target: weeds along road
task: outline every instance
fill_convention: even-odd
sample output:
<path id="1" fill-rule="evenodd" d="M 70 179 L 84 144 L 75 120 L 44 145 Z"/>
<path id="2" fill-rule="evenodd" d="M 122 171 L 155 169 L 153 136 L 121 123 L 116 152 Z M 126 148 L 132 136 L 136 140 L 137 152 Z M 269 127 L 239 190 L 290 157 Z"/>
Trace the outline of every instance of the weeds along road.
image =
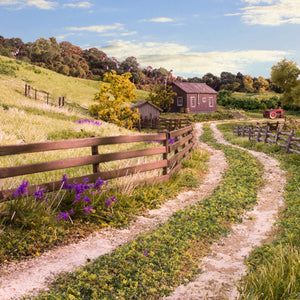
<path id="1" fill-rule="evenodd" d="M 91 260 L 101 255 L 108 253 L 134 239 L 140 234 L 154 229 L 160 224 L 165 222 L 177 211 L 204 199 L 209 196 L 218 185 L 227 167 L 226 159 L 223 152 L 219 150 L 215 150 L 205 144 L 200 143 L 200 146 L 210 152 L 210 160 L 208 163 L 208 170 L 202 183 L 197 190 L 182 193 L 175 199 L 168 201 L 158 209 L 149 211 L 146 215 L 137 217 L 136 221 L 131 223 L 128 229 L 118 230 L 111 228 L 104 229 L 92 235 L 88 238 L 78 243 L 60 247 L 54 250 L 46 252 L 39 257 L 15 264 L 11 264 L 2 269 L 2 275 L 0 278 L 0 300 L 13 299 L 17 299 L 26 296 L 33 295 L 39 290 L 45 289 L 48 283 L 57 278 L 60 272 L 70 272 L 75 270 L 87 263 L 87 259 Z M 200 124 L 197 128 L 197 138 L 202 132 Z"/>
<path id="2" fill-rule="evenodd" d="M 247 267 L 244 263 L 245 258 L 248 257 L 253 248 L 261 245 L 271 235 L 274 223 L 280 208 L 284 202 L 282 194 L 286 181 L 284 171 L 280 169 L 278 161 L 261 152 L 257 152 L 245 149 L 260 161 L 264 168 L 264 176 L 265 184 L 258 192 L 258 202 L 252 211 L 247 212 L 243 217 L 243 222 L 233 226 L 231 234 L 227 237 L 212 246 L 212 253 L 204 258 L 200 263 L 202 267 L 203 273 L 198 276 L 196 280 L 185 286 L 180 286 L 176 288 L 172 295 L 163 299 L 238 299 L 239 295 L 236 286 L 241 277 L 246 274 Z M 221 133 L 216 127 L 217 122 L 210 125 L 213 131 L 215 139 L 220 143 L 241 149 L 243 148 L 233 145 L 224 140 Z"/>

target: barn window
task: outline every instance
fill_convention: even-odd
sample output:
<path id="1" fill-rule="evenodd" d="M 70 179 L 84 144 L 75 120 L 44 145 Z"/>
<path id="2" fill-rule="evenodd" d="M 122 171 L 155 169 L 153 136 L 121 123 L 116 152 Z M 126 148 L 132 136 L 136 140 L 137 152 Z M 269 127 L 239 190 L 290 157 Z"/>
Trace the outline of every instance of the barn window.
<path id="1" fill-rule="evenodd" d="M 177 97 L 177 106 L 183 106 L 183 97 Z"/>
<path id="2" fill-rule="evenodd" d="M 190 100 L 191 98 L 191 107 L 195 107 L 196 105 L 196 101 L 195 97 L 191 97 Z"/>
<path id="3" fill-rule="evenodd" d="M 206 103 L 206 97 L 202 97 L 202 102 L 205 103 Z"/>
<path id="4" fill-rule="evenodd" d="M 213 107 L 213 97 L 209 97 L 209 107 Z"/>

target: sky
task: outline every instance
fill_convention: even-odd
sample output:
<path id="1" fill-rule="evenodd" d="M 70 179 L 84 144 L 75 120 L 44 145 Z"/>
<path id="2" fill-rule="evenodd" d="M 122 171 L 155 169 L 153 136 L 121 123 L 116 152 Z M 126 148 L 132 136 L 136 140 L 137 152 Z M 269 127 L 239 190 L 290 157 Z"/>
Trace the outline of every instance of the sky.
<path id="1" fill-rule="evenodd" d="M 217 76 L 224 71 L 236 74 L 237 72 L 254 77 L 262 76 L 266 79 L 270 77 L 271 67 L 285 58 L 300 64 L 300 0 L 154 0 L 109 0 L 104 1 L 88 0 L 0 0 L 0 34 L 6 38 L 19 37 L 26 43 L 42 38 L 56 37 L 58 42 L 67 41 L 84 49 L 95 47 L 103 51 L 110 57 L 115 57 L 120 61 L 130 56 L 135 56 L 143 69 L 149 66 L 156 68 L 162 67 L 172 71 L 173 76 L 200 77 L 210 72 Z"/>

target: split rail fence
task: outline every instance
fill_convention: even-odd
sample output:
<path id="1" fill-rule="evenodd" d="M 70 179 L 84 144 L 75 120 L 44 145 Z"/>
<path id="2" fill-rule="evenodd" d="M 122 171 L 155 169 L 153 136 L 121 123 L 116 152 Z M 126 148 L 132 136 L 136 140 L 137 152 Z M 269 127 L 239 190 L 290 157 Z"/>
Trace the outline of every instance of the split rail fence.
<path id="1" fill-rule="evenodd" d="M 295 137 L 295 130 L 293 129 L 289 132 L 283 132 L 278 124 L 277 124 L 275 132 L 272 128 L 271 124 L 269 123 L 265 126 L 260 126 L 251 124 L 246 126 L 245 122 L 242 126 L 232 126 L 233 133 L 239 136 L 248 137 L 249 141 L 262 142 L 270 144 L 274 144 L 278 145 L 286 150 L 286 152 L 290 152 L 300 154 L 300 138 Z M 274 128 L 274 122 L 273 125 Z"/>
<path id="2" fill-rule="evenodd" d="M 65 97 L 60 97 L 56 98 L 50 97 L 50 93 L 48 92 L 40 91 L 34 88 L 27 84 L 25 84 L 25 96 L 31 98 L 45 102 L 46 104 L 55 105 L 60 107 L 65 105 Z"/>
<path id="3" fill-rule="evenodd" d="M 18 176 L 21 176 L 43 172 L 83 166 L 89 165 L 93 165 L 93 173 L 77 177 L 69 178 L 67 182 L 74 183 L 83 183 L 86 178 L 93 183 L 99 176 L 103 180 L 107 180 L 149 171 L 159 169 L 161 175 L 153 178 L 148 178 L 134 183 L 139 184 L 147 184 L 168 181 L 172 175 L 178 171 L 182 166 L 182 159 L 188 156 L 195 144 L 194 126 L 190 125 L 179 129 L 153 134 L 132 135 L 124 136 L 94 137 L 88 138 L 36 143 L 0 146 L 0 156 L 10 156 L 31 153 L 44 153 L 48 151 L 88 147 L 92 148 L 90 156 L 71 158 L 60 160 L 34 163 L 0 168 L 0 180 Z M 99 165 L 102 163 L 141 157 L 153 156 L 154 155 L 160 155 L 159 160 L 136 165 L 125 168 L 115 169 L 107 171 L 99 171 Z M 149 142 L 158 145 L 151 148 L 147 148 L 110 153 L 99 153 L 98 146 L 129 143 L 137 143 L 140 142 Z M 61 181 L 46 182 L 28 186 L 28 195 L 33 195 L 35 191 L 44 188 L 49 192 L 57 190 L 61 187 Z M 13 199 L 14 188 L 0 191 L 0 203 L 9 200 Z"/>
<path id="4" fill-rule="evenodd" d="M 186 119 L 169 119 L 160 117 L 158 118 L 152 118 L 142 117 L 144 118 L 140 118 L 138 122 L 137 126 L 141 131 L 141 128 L 147 128 L 156 129 L 161 130 L 159 131 L 166 130 L 171 131 L 176 129 L 191 125 L 192 124 L 190 120 Z"/>

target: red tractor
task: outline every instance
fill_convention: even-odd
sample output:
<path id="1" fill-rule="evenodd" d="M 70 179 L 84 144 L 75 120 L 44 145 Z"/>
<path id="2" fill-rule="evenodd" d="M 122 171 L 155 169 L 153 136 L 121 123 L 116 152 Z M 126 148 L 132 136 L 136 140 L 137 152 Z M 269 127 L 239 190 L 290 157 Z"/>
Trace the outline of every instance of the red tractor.
<path id="1" fill-rule="evenodd" d="M 283 115 L 283 109 L 279 108 L 281 109 L 273 109 L 264 111 L 263 116 L 266 118 L 274 119 L 277 118 L 281 118 L 285 117 Z"/>

